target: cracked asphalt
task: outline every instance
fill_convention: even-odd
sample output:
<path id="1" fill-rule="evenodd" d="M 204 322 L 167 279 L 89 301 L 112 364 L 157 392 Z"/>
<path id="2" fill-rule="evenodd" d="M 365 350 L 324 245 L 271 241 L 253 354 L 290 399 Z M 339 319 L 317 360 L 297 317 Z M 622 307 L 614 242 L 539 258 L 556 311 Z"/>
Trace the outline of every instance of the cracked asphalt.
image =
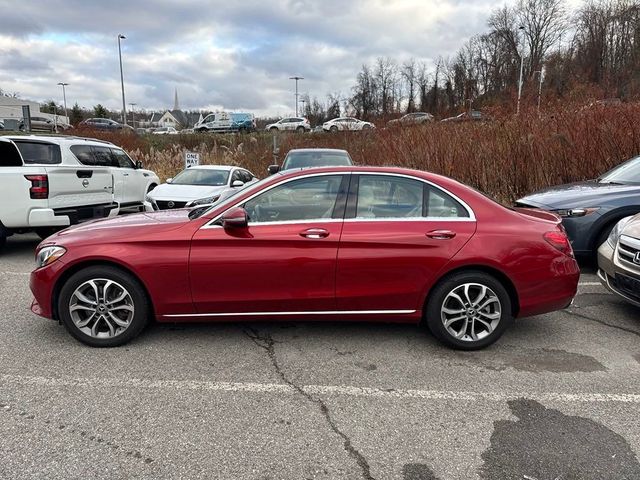
<path id="1" fill-rule="evenodd" d="M 37 238 L 28 235 L 11 237 L 0 259 L 0 479 L 392 479 L 409 480 L 482 479 L 567 480 L 640 479 L 640 310 L 621 301 L 600 287 L 592 270 L 585 269 L 574 305 L 565 311 L 518 321 L 495 346 L 480 352 L 456 352 L 441 346 L 429 335 L 412 326 L 365 323 L 276 323 L 185 325 L 153 325 L 136 341 L 118 349 L 91 349 L 76 342 L 59 324 L 31 315 L 28 282 Z"/>

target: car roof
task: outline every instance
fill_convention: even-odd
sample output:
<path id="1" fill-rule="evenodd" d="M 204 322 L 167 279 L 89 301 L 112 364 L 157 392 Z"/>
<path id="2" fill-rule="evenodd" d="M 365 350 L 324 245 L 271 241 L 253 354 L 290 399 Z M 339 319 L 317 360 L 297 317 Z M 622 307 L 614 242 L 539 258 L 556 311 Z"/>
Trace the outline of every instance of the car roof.
<path id="1" fill-rule="evenodd" d="M 196 165 L 198 166 L 193 166 L 186 168 L 189 169 L 201 169 L 220 170 L 229 171 L 240 167 L 225 165 Z"/>
<path id="2" fill-rule="evenodd" d="M 120 147 L 110 142 L 102 140 L 84 137 L 61 135 L 11 135 L 5 137 L 13 141 L 32 141 L 52 143 L 60 145 L 79 144 L 83 144 L 99 146 L 112 146 L 118 148 Z"/>
<path id="3" fill-rule="evenodd" d="M 343 149 L 320 148 L 303 148 L 299 149 L 290 149 L 287 155 L 293 152 L 296 153 L 305 153 L 309 152 L 318 153 L 343 153 L 348 155 L 347 151 Z"/>

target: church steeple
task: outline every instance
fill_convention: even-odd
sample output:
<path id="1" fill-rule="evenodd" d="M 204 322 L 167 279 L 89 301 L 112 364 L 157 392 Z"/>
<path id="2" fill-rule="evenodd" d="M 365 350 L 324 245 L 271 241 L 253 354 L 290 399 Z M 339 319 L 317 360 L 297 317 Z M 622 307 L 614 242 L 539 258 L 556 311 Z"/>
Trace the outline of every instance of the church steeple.
<path id="1" fill-rule="evenodd" d="M 175 89 L 174 102 L 174 106 L 173 110 L 180 110 L 179 102 L 178 97 L 177 86 Z"/>

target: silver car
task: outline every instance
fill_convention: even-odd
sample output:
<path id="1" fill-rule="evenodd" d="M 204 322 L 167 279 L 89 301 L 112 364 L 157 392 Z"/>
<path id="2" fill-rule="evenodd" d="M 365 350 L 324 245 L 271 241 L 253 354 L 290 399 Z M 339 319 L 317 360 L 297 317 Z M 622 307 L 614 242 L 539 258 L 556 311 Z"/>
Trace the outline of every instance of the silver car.
<path id="1" fill-rule="evenodd" d="M 640 213 L 632 217 L 626 217 L 616 224 L 608 238 L 598 249 L 598 275 L 602 283 L 607 289 L 631 303 L 640 307 Z"/>

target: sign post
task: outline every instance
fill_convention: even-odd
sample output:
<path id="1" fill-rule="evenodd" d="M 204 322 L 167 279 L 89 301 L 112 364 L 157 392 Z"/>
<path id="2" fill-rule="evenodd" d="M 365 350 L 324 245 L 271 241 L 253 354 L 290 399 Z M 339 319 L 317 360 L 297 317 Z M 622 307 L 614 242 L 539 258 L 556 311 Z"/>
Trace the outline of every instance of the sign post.
<path id="1" fill-rule="evenodd" d="M 194 166 L 199 166 L 200 164 L 200 154 L 195 152 L 186 152 L 185 155 L 185 168 L 188 168 Z"/>

